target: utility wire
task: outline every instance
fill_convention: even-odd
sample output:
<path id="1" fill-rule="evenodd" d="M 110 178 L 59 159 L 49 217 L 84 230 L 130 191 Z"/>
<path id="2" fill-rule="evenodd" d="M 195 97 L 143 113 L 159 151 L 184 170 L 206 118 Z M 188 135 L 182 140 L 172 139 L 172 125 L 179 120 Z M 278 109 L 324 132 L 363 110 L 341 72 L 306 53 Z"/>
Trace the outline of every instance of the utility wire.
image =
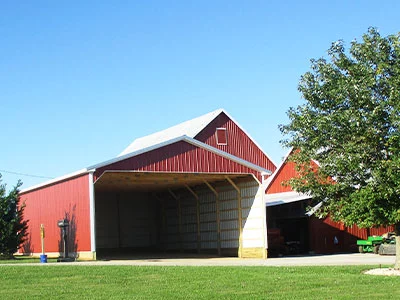
<path id="1" fill-rule="evenodd" d="M 43 176 L 37 175 L 28 174 L 16 172 L 4 170 L 0 170 L 0 172 L 11 174 L 23 176 L 30 177 L 42 178 L 49 179 L 53 179 L 54 177 Z"/>

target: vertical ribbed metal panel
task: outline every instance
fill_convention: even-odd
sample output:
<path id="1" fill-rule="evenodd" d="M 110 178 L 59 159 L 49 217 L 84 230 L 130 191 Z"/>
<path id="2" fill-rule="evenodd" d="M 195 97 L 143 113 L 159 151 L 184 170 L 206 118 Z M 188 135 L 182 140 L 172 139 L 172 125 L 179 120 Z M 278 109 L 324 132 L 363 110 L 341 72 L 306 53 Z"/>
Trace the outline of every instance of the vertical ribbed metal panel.
<path id="1" fill-rule="evenodd" d="M 193 250 L 197 249 L 197 222 L 196 199 L 192 195 L 188 195 L 188 196 L 181 198 L 181 212 L 182 214 L 181 219 L 182 225 L 181 223 L 182 233 L 181 231 L 182 239 L 182 246 L 184 250 Z"/>
<path id="2" fill-rule="evenodd" d="M 276 167 L 263 151 L 251 140 L 243 130 L 239 127 L 226 115 L 222 113 L 216 118 L 194 138 L 196 139 L 221 150 L 241 158 L 274 172 Z M 218 145 L 216 138 L 216 128 L 226 128 L 227 132 L 227 145 Z"/>
<path id="3" fill-rule="evenodd" d="M 284 185 L 285 182 L 297 176 L 297 172 L 295 170 L 295 165 L 292 161 L 288 161 L 284 163 L 284 164 L 275 176 L 273 180 L 270 184 L 266 192 L 268 194 L 293 191 L 292 190 L 292 188 L 288 185 Z"/>
<path id="4" fill-rule="evenodd" d="M 357 237 L 359 239 L 367 239 L 368 236 L 372 236 L 375 235 L 379 236 L 384 234 L 388 232 L 394 232 L 394 226 L 386 226 L 388 227 L 383 226 L 376 228 L 368 228 L 370 229 L 362 228 L 357 227 L 359 226 L 354 225 L 350 227 L 345 227 L 346 232 L 352 235 Z M 332 220 L 331 223 L 335 223 Z"/>
<path id="5" fill-rule="evenodd" d="M 261 175 L 256 171 L 211 152 L 182 141 L 161 148 L 138 155 L 97 169 L 94 175 L 95 179 L 99 178 L 104 171 L 109 170 L 130 170 L 156 172 L 176 172 L 215 173 L 234 173 L 253 174 L 260 179 Z"/>
<path id="6" fill-rule="evenodd" d="M 239 246 L 239 226 L 238 197 L 237 192 L 228 182 L 227 185 L 218 188 L 220 203 L 219 201 L 220 212 L 221 248 L 224 249 L 237 249 Z"/>
<path id="7" fill-rule="evenodd" d="M 285 185 L 284 183 L 293 178 L 297 176 L 298 176 L 298 174 L 296 170 L 296 165 L 294 162 L 290 161 L 285 161 L 284 163 L 277 172 L 274 177 L 272 181 L 269 185 L 266 191 L 267 195 L 268 194 L 293 191 L 293 190 L 289 185 Z M 317 164 L 313 161 L 309 162 L 314 168 L 318 168 Z"/>
<path id="8" fill-rule="evenodd" d="M 200 245 L 201 249 L 217 249 L 217 226 L 216 219 L 217 221 L 216 208 L 216 199 L 214 194 L 210 191 L 204 191 L 199 193 L 199 203 L 200 205 L 199 209 L 200 213 Z"/>
<path id="9" fill-rule="evenodd" d="M 242 221 L 243 235 L 242 233 L 243 241 L 243 248 L 261 248 L 265 247 L 266 228 L 266 224 L 264 224 L 266 219 L 265 214 L 266 212 L 263 200 L 263 191 L 261 187 L 254 181 L 248 182 L 239 184 L 239 186 L 241 193 Z"/>
<path id="10" fill-rule="evenodd" d="M 118 225 L 119 216 L 118 201 L 115 193 L 96 193 L 95 197 L 96 205 L 96 210 L 95 214 L 96 222 L 96 244 L 97 248 L 118 248 L 120 243 L 119 238 L 119 223 Z"/>
<path id="11" fill-rule="evenodd" d="M 57 225 L 57 221 L 69 214 L 74 223 L 69 228 L 75 227 L 74 241 L 77 245 L 77 251 L 90 251 L 90 217 L 89 184 L 88 174 L 72 178 L 21 194 L 21 200 L 26 203 L 24 218 L 30 221 L 28 225 L 29 240 L 32 252 L 37 253 L 41 253 L 40 228 L 41 223 L 45 225 L 46 239 L 45 246 L 47 252 L 59 252 L 60 229 Z"/>
<path id="12" fill-rule="evenodd" d="M 393 226 L 382 227 L 384 226 L 377 228 L 371 228 L 370 231 L 370 235 L 383 235 L 385 233 L 389 232 L 393 232 L 395 231 L 395 227 Z"/>
<path id="13" fill-rule="evenodd" d="M 165 202 L 166 234 L 165 240 L 166 240 L 165 248 L 169 250 L 175 250 L 179 249 L 180 245 L 179 236 L 179 225 L 178 208 L 177 201 L 171 198 L 167 198 Z"/>
<path id="14" fill-rule="evenodd" d="M 311 217 L 309 222 L 310 234 L 310 248 L 317 253 L 335 253 L 343 251 L 347 252 L 356 250 L 356 243 L 357 239 L 367 239 L 368 236 L 377 235 L 381 235 L 388 232 L 395 231 L 393 226 L 373 228 L 359 228 L 358 226 L 354 225 L 350 227 L 346 227 L 341 223 L 335 222 L 329 217 L 323 219 L 319 219 L 315 217 Z M 339 244 L 334 244 L 334 236 L 339 240 Z"/>
<path id="15" fill-rule="evenodd" d="M 153 202 L 149 201 L 147 193 L 120 193 L 118 198 L 119 212 L 119 226 L 120 232 L 119 234 L 120 238 L 119 247 L 135 248 L 150 247 L 157 245 L 157 230 L 155 222 L 156 211 L 153 206 Z"/>

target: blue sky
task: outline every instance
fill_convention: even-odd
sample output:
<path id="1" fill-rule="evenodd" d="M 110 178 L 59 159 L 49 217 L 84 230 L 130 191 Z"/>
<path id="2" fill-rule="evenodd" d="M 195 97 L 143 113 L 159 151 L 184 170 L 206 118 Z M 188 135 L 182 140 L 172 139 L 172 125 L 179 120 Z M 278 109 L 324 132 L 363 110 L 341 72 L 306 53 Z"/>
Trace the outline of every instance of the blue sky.
<path id="1" fill-rule="evenodd" d="M 11 187 L 20 179 L 24 182 L 23 189 L 47 179 L 11 174 L 4 171 L 52 177 L 57 177 L 114 157 L 136 138 L 160 130 L 219 108 L 227 110 L 278 164 L 287 151 L 278 142 L 282 138 L 277 125 L 288 122 L 286 110 L 303 102 L 297 88 L 300 76 L 310 69 L 310 59 L 323 57 L 333 41 L 343 39 L 348 44 L 355 38 L 360 39 L 370 26 L 377 27 L 383 36 L 399 32 L 400 1 L 216 1 L 2 1 L 0 12 L 0 125 L 1 132 L 0 167 L 4 183 Z"/>

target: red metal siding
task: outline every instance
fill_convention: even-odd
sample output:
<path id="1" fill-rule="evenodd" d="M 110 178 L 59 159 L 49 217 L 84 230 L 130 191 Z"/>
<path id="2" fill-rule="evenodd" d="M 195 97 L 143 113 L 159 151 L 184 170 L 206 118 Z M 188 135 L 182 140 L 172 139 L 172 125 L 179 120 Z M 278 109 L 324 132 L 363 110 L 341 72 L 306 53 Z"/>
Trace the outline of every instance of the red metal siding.
<path id="1" fill-rule="evenodd" d="M 88 182 L 89 184 L 88 174 L 60 182 L 38 189 L 21 194 L 21 200 L 26 203 L 25 214 L 25 219 L 29 220 L 29 238 L 30 252 L 35 253 L 41 252 L 40 225 L 44 223 L 45 229 L 45 248 L 46 252 L 59 252 L 60 230 L 57 225 L 57 221 L 63 218 L 68 213 L 73 221 L 74 219 L 76 228 L 75 237 L 75 242 L 77 245 L 77 251 L 90 251 L 90 212 L 89 191 Z"/>
<path id="2" fill-rule="evenodd" d="M 228 159 L 206 150 L 182 141 L 176 143 L 135 156 L 103 167 L 96 170 L 94 179 L 98 179 L 105 170 L 129 170 L 155 172 L 192 172 L 227 173 L 249 173 L 253 174 L 260 179 L 260 174 L 256 171 Z"/>
<path id="3" fill-rule="evenodd" d="M 283 162 L 283 164 L 274 176 L 273 180 L 272 181 L 268 187 L 266 191 L 266 194 L 278 193 L 285 192 L 289 192 L 294 190 L 290 186 L 286 184 L 287 181 L 291 179 L 299 176 L 298 172 L 296 170 L 296 164 L 290 160 L 286 159 L 287 160 Z M 318 169 L 318 165 L 313 161 L 310 162 L 310 163 L 312 167 L 316 170 Z M 289 155 L 290 156 L 291 152 Z"/>
<path id="4" fill-rule="evenodd" d="M 351 227 L 345 227 L 341 222 L 335 222 L 329 217 L 322 219 L 312 216 L 309 223 L 310 245 L 310 249 L 318 253 L 335 253 L 343 251 L 345 252 L 357 250 L 356 243 L 357 239 L 365 239 L 371 235 L 381 235 L 390 231 L 394 231 L 394 226 L 385 227 L 362 229 L 355 225 Z M 295 164 L 290 161 L 286 161 L 278 171 L 266 192 L 268 194 L 293 191 L 291 187 L 283 185 L 284 182 L 298 175 L 295 169 Z M 335 236 L 338 239 L 339 243 L 335 245 L 334 240 Z M 317 166 L 314 161 L 312 163 L 316 168 Z"/>
<path id="5" fill-rule="evenodd" d="M 360 228 L 354 224 L 352 227 L 345 227 L 342 223 L 333 221 L 328 217 L 324 219 L 319 219 L 311 216 L 309 225 L 310 233 L 310 248 L 317 253 L 323 254 L 324 253 L 331 253 L 357 251 L 356 241 L 359 239 L 365 239 L 369 236 L 374 235 L 381 235 L 387 232 L 394 231 L 394 227 L 392 226 L 375 228 Z M 333 243 L 335 236 L 338 240 L 338 244 Z"/>
<path id="6" fill-rule="evenodd" d="M 266 192 L 266 194 L 278 193 L 285 192 L 289 192 L 294 190 L 290 187 L 292 186 L 285 185 L 283 184 L 287 181 L 296 176 L 297 176 L 297 172 L 295 170 L 295 165 L 292 161 L 288 161 L 284 163 L 284 165 L 280 169 L 273 179 Z"/>
<path id="7" fill-rule="evenodd" d="M 256 144 L 248 137 L 246 133 L 237 126 L 228 116 L 222 113 L 214 119 L 214 120 L 194 138 L 209 145 L 238 157 L 269 170 L 274 173 L 276 167 Z M 227 128 L 227 145 L 218 145 L 216 137 L 216 128 Z"/>
<path id="8" fill-rule="evenodd" d="M 371 236 L 375 235 L 379 236 L 384 234 L 388 232 L 394 232 L 394 226 L 381 227 L 375 228 L 360 228 L 355 225 L 351 226 L 353 227 L 347 227 L 345 228 L 346 232 L 352 235 L 357 237 L 359 239 L 367 239 L 368 236 Z"/>

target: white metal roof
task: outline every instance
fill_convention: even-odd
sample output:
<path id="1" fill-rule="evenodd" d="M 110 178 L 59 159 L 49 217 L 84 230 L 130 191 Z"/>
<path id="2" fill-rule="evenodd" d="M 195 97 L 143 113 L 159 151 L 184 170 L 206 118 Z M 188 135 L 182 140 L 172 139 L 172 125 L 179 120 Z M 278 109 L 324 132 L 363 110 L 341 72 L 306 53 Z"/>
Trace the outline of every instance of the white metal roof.
<path id="1" fill-rule="evenodd" d="M 153 146 L 182 136 L 193 138 L 212 121 L 220 114 L 225 111 L 222 109 L 218 109 L 216 110 L 201 116 L 184 122 L 161 131 L 139 138 L 135 139 L 130 145 L 121 152 L 118 156 L 122 156 L 127 154 L 133 152 Z"/>
<path id="2" fill-rule="evenodd" d="M 275 166 L 275 164 L 273 161 L 261 147 L 244 129 L 236 120 L 223 109 L 218 109 L 203 115 L 195 118 L 184 122 L 161 131 L 139 138 L 135 139 L 131 144 L 120 153 L 117 157 L 123 156 L 133 152 L 151 148 L 156 145 L 184 136 L 188 137 L 192 139 L 198 134 L 210 123 L 219 115 L 223 113 L 237 125 L 250 139 L 268 158 Z"/>
<path id="3" fill-rule="evenodd" d="M 266 194 L 265 197 L 266 205 L 267 207 L 291 203 L 308 199 L 309 199 L 313 198 L 309 195 L 292 191 L 290 192 L 286 192 L 270 194 Z"/>

